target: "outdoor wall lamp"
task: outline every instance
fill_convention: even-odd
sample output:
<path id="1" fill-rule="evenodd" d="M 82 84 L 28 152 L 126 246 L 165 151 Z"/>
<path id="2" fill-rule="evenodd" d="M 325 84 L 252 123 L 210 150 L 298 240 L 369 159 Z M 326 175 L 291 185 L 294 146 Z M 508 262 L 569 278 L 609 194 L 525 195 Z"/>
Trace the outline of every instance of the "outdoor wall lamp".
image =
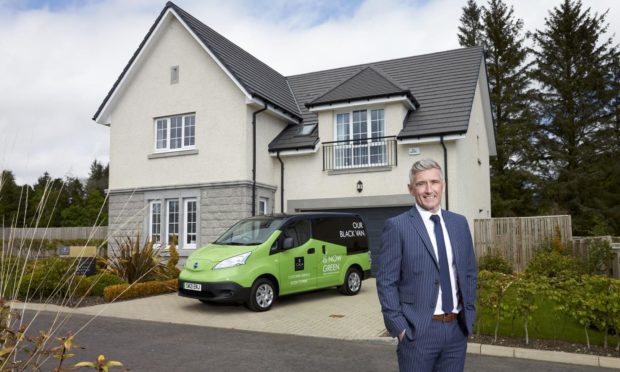
<path id="1" fill-rule="evenodd" d="M 358 194 L 359 192 L 360 194 L 363 190 L 363 184 L 361 180 L 359 180 L 356 185 L 357 187 Z"/>

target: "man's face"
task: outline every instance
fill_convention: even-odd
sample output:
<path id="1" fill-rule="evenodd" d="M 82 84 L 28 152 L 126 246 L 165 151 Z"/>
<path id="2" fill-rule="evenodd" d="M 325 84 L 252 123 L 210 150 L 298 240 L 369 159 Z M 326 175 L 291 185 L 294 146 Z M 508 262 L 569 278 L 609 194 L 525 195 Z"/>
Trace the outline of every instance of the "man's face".
<path id="1" fill-rule="evenodd" d="M 410 194 L 415 198 L 418 205 L 422 208 L 433 213 L 438 212 L 441 206 L 441 200 L 445 185 L 439 170 L 435 168 L 416 173 L 413 179 L 413 183 L 408 185 Z"/>

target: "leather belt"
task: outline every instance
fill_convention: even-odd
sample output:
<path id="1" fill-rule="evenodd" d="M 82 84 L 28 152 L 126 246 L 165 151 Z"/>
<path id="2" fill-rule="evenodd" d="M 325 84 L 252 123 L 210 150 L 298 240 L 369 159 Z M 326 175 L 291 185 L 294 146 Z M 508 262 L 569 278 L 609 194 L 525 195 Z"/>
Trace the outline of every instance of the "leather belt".
<path id="1" fill-rule="evenodd" d="M 432 316 L 432 320 L 440 321 L 445 322 L 450 322 L 456 320 L 458 314 L 454 313 L 450 313 L 448 314 L 444 314 L 434 315 Z"/>

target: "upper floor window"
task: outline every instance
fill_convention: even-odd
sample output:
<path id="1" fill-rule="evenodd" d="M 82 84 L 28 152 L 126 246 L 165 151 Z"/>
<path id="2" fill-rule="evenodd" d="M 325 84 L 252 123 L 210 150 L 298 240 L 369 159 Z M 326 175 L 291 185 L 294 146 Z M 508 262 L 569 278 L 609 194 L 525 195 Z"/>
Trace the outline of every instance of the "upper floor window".
<path id="1" fill-rule="evenodd" d="M 335 134 L 335 168 L 351 168 L 371 166 L 385 165 L 387 160 L 385 136 L 384 109 L 368 109 L 366 110 L 358 110 L 350 112 L 338 113 L 336 117 Z"/>
<path id="2" fill-rule="evenodd" d="M 182 115 L 160 118 L 155 119 L 155 151 L 174 151 L 195 148 L 195 114 L 188 114 L 186 115 Z"/>

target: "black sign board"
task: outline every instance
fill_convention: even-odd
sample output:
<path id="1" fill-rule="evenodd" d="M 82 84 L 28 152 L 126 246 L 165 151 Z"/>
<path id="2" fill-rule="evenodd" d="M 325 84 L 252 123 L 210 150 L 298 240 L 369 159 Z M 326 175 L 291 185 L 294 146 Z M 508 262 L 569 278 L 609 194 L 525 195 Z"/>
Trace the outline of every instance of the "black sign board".
<path id="1" fill-rule="evenodd" d="M 96 274 L 96 259 L 93 257 L 83 257 L 78 259 L 76 269 L 76 275 L 80 275 L 89 276 Z"/>

